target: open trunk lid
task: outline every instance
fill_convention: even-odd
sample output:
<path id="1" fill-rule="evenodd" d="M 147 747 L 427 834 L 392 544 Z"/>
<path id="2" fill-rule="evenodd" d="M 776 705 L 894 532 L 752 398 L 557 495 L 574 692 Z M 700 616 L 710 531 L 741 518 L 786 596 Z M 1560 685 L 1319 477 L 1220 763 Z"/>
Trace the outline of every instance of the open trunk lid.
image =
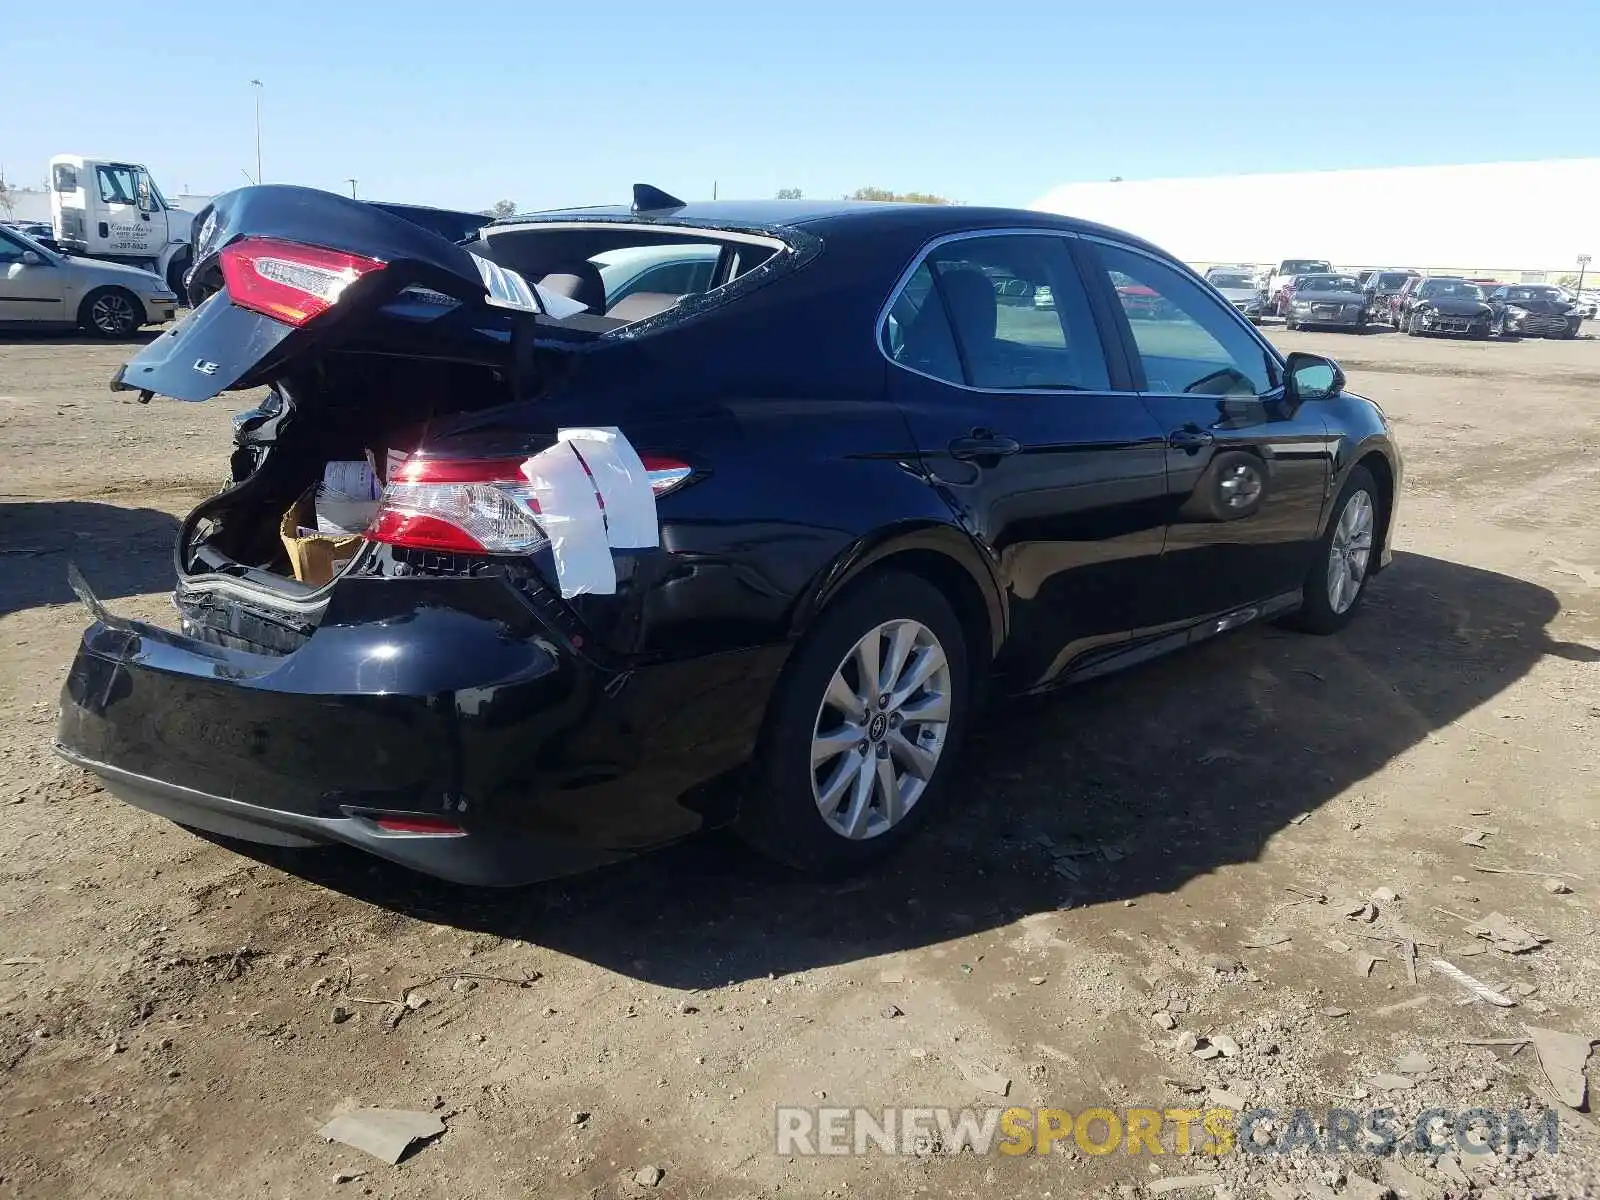
<path id="1" fill-rule="evenodd" d="M 220 197 L 197 218 L 191 287 L 218 289 L 171 329 L 147 345 L 117 372 L 111 387 L 195 402 L 268 382 L 306 354 L 350 339 L 387 332 L 414 350 L 418 327 L 441 322 L 455 335 L 449 352 L 490 362 L 511 360 L 519 317 L 568 316 L 582 307 L 535 287 L 516 274 L 389 210 L 327 192 L 286 185 L 244 187 Z"/>

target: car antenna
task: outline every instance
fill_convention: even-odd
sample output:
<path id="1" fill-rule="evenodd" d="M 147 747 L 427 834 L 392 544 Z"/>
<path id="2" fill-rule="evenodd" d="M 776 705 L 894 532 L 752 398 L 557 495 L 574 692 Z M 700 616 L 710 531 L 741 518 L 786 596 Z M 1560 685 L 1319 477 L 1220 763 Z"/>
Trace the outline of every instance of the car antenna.
<path id="1" fill-rule="evenodd" d="M 686 206 L 686 202 L 660 189 L 646 183 L 635 183 L 633 187 L 633 196 L 631 210 L 634 215 L 679 209 Z"/>

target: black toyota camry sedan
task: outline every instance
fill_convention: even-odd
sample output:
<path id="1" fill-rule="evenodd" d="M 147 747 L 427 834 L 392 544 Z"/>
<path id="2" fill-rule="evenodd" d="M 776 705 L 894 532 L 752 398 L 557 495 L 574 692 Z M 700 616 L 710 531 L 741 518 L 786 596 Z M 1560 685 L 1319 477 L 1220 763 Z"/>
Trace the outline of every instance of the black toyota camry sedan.
<path id="1" fill-rule="evenodd" d="M 279 845 L 342 843 L 453 881 L 506 885 L 571 872 L 725 823 L 770 856 L 807 870 L 855 866 L 900 844 L 942 803 L 974 705 L 987 694 L 1042 692 L 1273 617 L 1328 635 L 1359 611 L 1369 578 L 1387 563 L 1402 465 L 1385 416 L 1322 357 L 1278 353 L 1230 303 L 1164 251 L 1116 230 L 1035 212 L 878 203 L 684 203 L 642 186 L 630 206 L 509 217 L 459 245 L 394 213 L 324 192 L 264 185 L 221 196 L 197 223 L 195 280 L 208 299 L 123 367 L 113 386 L 194 403 L 228 390 L 267 389 L 233 481 L 180 525 L 174 629 L 117 617 L 94 598 L 92 559 L 72 579 L 92 617 L 63 692 L 57 749 L 123 799 L 189 826 Z"/>

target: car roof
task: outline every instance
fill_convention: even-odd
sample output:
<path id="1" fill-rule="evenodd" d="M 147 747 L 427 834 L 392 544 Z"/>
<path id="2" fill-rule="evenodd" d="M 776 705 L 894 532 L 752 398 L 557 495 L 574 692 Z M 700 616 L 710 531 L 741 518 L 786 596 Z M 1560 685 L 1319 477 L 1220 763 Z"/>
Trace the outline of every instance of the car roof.
<path id="1" fill-rule="evenodd" d="M 1148 243 L 1122 230 L 1071 217 L 1025 209 L 869 201 L 771 200 L 745 201 L 731 200 L 687 203 L 679 207 L 637 213 L 622 205 L 542 211 L 499 219 L 494 225 L 507 226 L 549 222 L 618 221 L 644 225 L 689 226 L 780 232 L 785 229 L 801 229 L 820 236 L 832 228 L 869 232 L 875 227 L 904 231 L 917 231 L 929 236 L 987 228 L 1042 228 L 1104 236 L 1142 246 L 1171 257 Z"/>

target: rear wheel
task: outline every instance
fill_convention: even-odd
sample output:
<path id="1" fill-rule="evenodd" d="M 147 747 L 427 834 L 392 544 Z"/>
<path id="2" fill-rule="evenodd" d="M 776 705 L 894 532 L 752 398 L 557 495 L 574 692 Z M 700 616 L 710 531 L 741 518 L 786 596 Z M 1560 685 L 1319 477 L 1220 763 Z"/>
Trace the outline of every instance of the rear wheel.
<path id="1" fill-rule="evenodd" d="M 91 292 L 82 302 L 78 315 L 79 324 L 87 332 L 104 338 L 127 338 L 137 331 L 144 322 L 143 305 L 133 294 L 119 287 L 104 287 Z"/>
<path id="2" fill-rule="evenodd" d="M 1343 628 L 1354 616 L 1363 600 L 1380 522 L 1379 492 L 1371 473 L 1363 466 L 1353 468 L 1340 494 L 1303 585 L 1303 605 L 1289 623 L 1310 633 L 1329 634 Z"/>
<path id="3" fill-rule="evenodd" d="M 918 577 L 887 570 L 868 579 L 825 610 L 796 652 L 774 697 L 760 749 L 759 779 L 741 810 L 736 832 L 760 851 L 802 871 L 838 871 L 877 860 L 903 843 L 941 801 L 964 730 L 970 685 L 966 635 L 949 604 L 935 587 Z"/>

